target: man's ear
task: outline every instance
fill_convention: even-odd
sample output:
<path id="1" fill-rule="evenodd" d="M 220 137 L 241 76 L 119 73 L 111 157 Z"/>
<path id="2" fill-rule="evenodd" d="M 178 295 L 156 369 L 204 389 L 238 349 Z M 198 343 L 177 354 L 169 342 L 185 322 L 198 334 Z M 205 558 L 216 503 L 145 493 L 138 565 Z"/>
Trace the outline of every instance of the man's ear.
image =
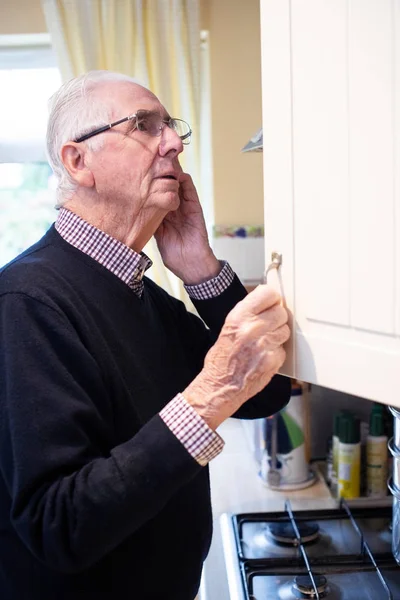
<path id="1" fill-rule="evenodd" d="M 65 143 L 61 150 L 61 159 L 66 169 L 75 182 L 80 186 L 85 187 L 94 187 L 94 177 L 92 172 L 85 163 L 85 148 L 80 145 L 72 141 Z"/>

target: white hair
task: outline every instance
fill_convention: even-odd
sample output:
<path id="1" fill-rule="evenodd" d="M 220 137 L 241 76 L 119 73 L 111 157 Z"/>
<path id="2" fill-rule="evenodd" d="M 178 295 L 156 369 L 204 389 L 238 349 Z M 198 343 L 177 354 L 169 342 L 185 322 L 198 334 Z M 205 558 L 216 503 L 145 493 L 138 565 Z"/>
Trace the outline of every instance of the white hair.
<path id="1" fill-rule="evenodd" d="M 77 77 L 63 84 L 55 94 L 49 99 L 49 116 L 46 139 L 47 145 L 47 157 L 57 179 L 57 207 L 61 206 L 71 196 L 77 185 L 66 169 L 61 159 L 61 148 L 67 141 L 74 140 L 95 128 L 109 123 L 111 119 L 112 106 L 101 100 L 100 96 L 94 92 L 102 84 L 110 82 L 122 82 L 139 83 L 138 81 L 124 74 L 103 70 L 94 70 Z M 91 150 L 98 150 L 105 141 L 101 136 L 88 140 L 87 144 Z"/>

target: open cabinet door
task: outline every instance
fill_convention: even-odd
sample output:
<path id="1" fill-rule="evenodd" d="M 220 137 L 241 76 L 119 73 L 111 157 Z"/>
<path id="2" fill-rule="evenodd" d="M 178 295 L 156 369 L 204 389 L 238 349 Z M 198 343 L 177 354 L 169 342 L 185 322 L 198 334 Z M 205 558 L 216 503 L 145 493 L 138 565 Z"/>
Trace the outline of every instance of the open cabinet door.
<path id="1" fill-rule="evenodd" d="M 400 374 L 400 2 L 390 0 L 261 0 L 266 265 L 271 260 L 271 252 L 282 253 L 282 268 L 269 281 L 279 287 L 292 314 L 292 339 L 282 372 L 295 378 L 390 404 L 400 404 L 393 394 Z"/>

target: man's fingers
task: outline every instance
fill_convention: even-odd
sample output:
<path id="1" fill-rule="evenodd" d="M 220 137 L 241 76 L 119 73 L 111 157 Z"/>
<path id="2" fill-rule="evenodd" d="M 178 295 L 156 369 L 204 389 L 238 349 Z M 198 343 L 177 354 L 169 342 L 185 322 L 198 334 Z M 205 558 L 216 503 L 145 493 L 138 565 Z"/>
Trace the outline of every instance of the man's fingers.
<path id="1" fill-rule="evenodd" d="M 286 353 L 282 346 L 275 351 L 275 357 L 276 371 L 277 371 L 281 368 L 284 363 L 286 359 Z"/>
<path id="2" fill-rule="evenodd" d="M 192 178 L 191 178 L 190 174 L 186 173 L 184 173 L 183 171 L 179 174 L 178 178 L 178 182 L 179 180 L 180 187 L 185 188 L 191 186 L 189 185 L 193 186 Z"/>
<path id="3" fill-rule="evenodd" d="M 199 203 L 198 195 L 190 174 L 182 172 L 179 176 L 179 192 L 183 200 L 186 201 Z"/>
<path id="4" fill-rule="evenodd" d="M 289 328 L 286 324 L 273 331 L 269 331 L 265 336 L 266 342 L 271 349 L 274 349 L 284 344 L 290 337 L 291 333 Z"/>
<path id="5" fill-rule="evenodd" d="M 253 314 L 257 315 L 272 307 L 276 304 L 279 304 L 281 300 L 280 294 L 273 288 L 265 284 L 260 285 L 246 296 L 235 308 L 235 312 L 240 312 L 244 314 Z"/>
<path id="6" fill-rule="evenodd" d="M 271 307 L 261 313 L 259 313 L 259 317 L 265 322 L 269 331 L 274 331 L 286 324 L 288 321 L 288 314 L 285 308 L 284 308 L 279 304 L 275 304 Z"/>

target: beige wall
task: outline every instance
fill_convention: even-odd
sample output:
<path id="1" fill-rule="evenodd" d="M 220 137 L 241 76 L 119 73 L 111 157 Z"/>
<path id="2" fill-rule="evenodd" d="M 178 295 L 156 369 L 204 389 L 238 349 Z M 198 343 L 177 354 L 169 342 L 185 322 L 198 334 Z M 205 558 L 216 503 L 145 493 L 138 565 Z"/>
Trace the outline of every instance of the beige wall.
<path id="1" fill-rule="evenodd" d="M 214 177 L 215 222 L 220 225 L 263 224 L 262 176 L 262 158 L 260 154 L 242 154 L 240 150 L 261 125 L 261 100 L 259 0 L 201 0 L 201 25 L 210 30 L 211 76 Z M 0 34 L 41 33 L 47 30 L 40 0 L 0 0 Z"/>
<path id="2" fill-rule="evenodd" d="M 259 0 L 208 0 L 209 4 L 207 14 L 210 32 L 213 139 L 215 223 L 225 225 L 250 224 L 256 225 L 263 224 L 262 157 L 260 153 L 242 154 L 240 150 L 261 126 L 261 80 Z"/>
<path id="3" fill-rule="evenodd" d="M 0 35 L 9 34 L 43 33 L 47 32 L 47 28 L 41 6 L 40 0 L 0 0 Z"/>

